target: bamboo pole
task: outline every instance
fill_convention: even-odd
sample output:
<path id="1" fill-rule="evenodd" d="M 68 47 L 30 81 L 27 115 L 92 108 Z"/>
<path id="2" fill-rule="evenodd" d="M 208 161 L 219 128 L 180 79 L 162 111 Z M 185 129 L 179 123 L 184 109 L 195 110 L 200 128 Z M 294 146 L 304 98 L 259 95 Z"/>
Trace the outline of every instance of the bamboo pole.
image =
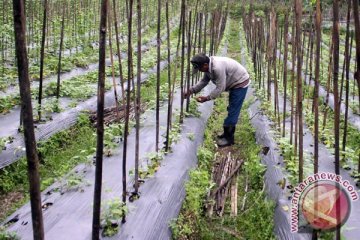
<path id="1" fill-rule="evenodd" d="M 298 44 L 297 53 L 297 94 L 297 114 L 299 134 L 299 181 L 300 183 L 303 179 L 303 119 L 302 108 L 303 110 L 302 101 L 302 81 L 301 76 L 302 66 L 301 35 L 301 31 L 302 23 L 301 25 L 302 15 L 302 2 L 299 0 L 295 0 L 296 23 L 296 42 L 300 44 Z"/>
<path id="2" fill-rule="evenodd" d="M 43 83 L 43 76 L 44 62 L 45 42 L 46 36 L 47 16 L 47 9 L 48 7 L 47 0 L 44 0 L 43 22 L 42 29 L 41 49 L 40 58 L 40 74 L 39 83 L 38 102 L 39 106 L 38 107 L 38 119 L 40 122 L 41 118 L 41 111 Z"/>
<path id="3" fill-rule="evenodd" d="M 137 0 L 137 20 L 138 20 L 137 24 L 138 24 L 137 28 L 138 32 L 137 45 L 137 76 L 136 97 L 135 109 L 136 127 L 136 135 L 135 156 L 135 194 L 138 195 L 139 183 L 139 155 L 140 133 L 140 120 L 141 98 L 141 46 L 142 42 L 141 27 L 141 22 L 142 18 L 141 11 L 142 6 L 141 5 L 141 0 Z"/>
<path id="4" fill-rule="evenodd" d="M 15 47 L 18 71 L 21 102 L 22 113 L 24 121 L 24 135 L 26 150 L 27 164 L 29 183 L 30 202 L 31 210 L 33 233 L 33 238 L 39 240 L 44 240 L 44 232 L 42 211 L 40 186 L 39 167 L 38 153 L 37 153 L 34 129 L 33 113 L 32 108 L 30 86 L 28 64 L 28 58 L 26 46 L 26 20 L 24 11 L 25 11 L 24 1 L 20 0 L 13 0 L 13 15 L 15 39 Z"/>
<path id="5" fill-rule="evenodd" d="M 64 27 L 65 21 L 65 9 L 67 8 L 63 8 L 63 11 L 61 23 L 61 29 L 60 40 L 59 53 L 58 68 L 57 81 L 56 98 L 59 99 L 60 93 L 60 83 L 61 65 L 62 57 L 63 45 L 64 35 L 64 31 L 65 25 Z"/>
<path id="6" fill-rule="evenodd" d="M 128 64 L 127 69 L 128 67 L 127 77 L 126 102 L 126 111 L 125 118 L 124 137 L 123 152 L 122 175 L 122 183 L 123 187 L 122 196 L 122 201 L 125 206 L 126 204 L 127 189 L 126 187 L 127 179 L 126 175 L 127 175 L 126 167 L 127 157 L 127 142 L 129 131 L 129 123 L 130 105 L 131 81 L 133 74 L 132 75 L 133 68 L 132 70 L 133 64 L 132 37 L 132 31 L 133 9 L 133 0 L 129 0 L 129 7 L 128 30 Z M 125 214 L 123 214 L 122 223 L 126 223 L 126 218 Z"/>
<path id="7" fill-rule="evenodd" d="M 347 22 L 346 29 L 345 51 L 344 64 L 346 67 L 346 72 L 345 76 L 346 80 L 345 92 L 345 109 L 344 124 L 344 128 L 342 146 L 342 151 L 345 151 L 346 149 L 347 134 L 348 120 L 349 97 L 349 79 L 350 63 L 352 47 L 353 38 L 351 35 L 351 42 L 349 47 L 350 29 L 350 24 L 351 4 L 351 0 L 348 0 Z M 339 105 L 341 101 L 341 97 L 340 96 L 340 100 Z M 343 71 L 343 76 L 344 74 L 344 69 Z"/>
<path id="8" fill-rule="evenodd" d="M 156 142 L 155 151 L 158 152 L 159 150 L 159 134 L 160 114 L 160 65 L 161 55 L 160 51 L 161 45 L 160 26 L 161 21 L 161 0 L 158 0 L 158 4 L 157 9 L 158 9 L 157 14 L 157 75 L 156 94 Z"/>
<path id="9" fill-rule="evenodd" d="M 357 0 L 353 0 L 353 12 L 355 29 L 355 33 L 356 51 L 356 64 L 357 68 L 356 69 L 354 78 L 357 80 L 359 95 L 359 107 L 360 105 L 360 28 L 359 9 L 359 3 Z M 358 171 L 360 174 L 360 154 L 359 152 Z"/>
<path id="10" fill-rule="evenodd" d="M 283 80 L 284 92 L 283 111 L 283 131 L 282 136 L 285 137 L 285 128 L 286 110 L 287 90 L 287 74 L 288 68 L 287 70 L 288 54 L 288 43 L 287 39 L 288 33 L 288 15 L 286 12 L 285 16 L 284 31 L 284 48 L 283 67 Z"/>
<path id="11" fill-rule="evenodd" d="M 100 223 L 101 201 L 102 178 L 103 156 L 103 149 L 104 145 L 103 141 L 104 137 L 104 103 L 105 81 L 105 70 L 106 48 L 106 29 L 108 6 L 108 0 L 102 0 L 101 5 L 101 17 L 99 33 L 99 60 L 98 83 L 98 89 L 97 112 L 97 137 L 96 160 L 95 178 L 94 191 L 93 212 L 92 235 L 92 240 L 98 240 L 99 238 Z"/>
<path id="12" fill-rule="evenodd" d="M 170 59 L 171 55 L 170 48 L 170 35 L 169 16 L 169 1 L 167 0 L 166 3 L 166 15 L 167 43 L 167 56 L 168 66 L 167 70 L 168 76 L 168 99 L 167 118 L 166 138 L 165 145 L 165 151 L 168 152 L 169 150 L 169 137 L 170 133 L 171 117 L 171 111 L 172 113 L 171 104 L 172 99 L 171 76 L 171 70 Z"/>

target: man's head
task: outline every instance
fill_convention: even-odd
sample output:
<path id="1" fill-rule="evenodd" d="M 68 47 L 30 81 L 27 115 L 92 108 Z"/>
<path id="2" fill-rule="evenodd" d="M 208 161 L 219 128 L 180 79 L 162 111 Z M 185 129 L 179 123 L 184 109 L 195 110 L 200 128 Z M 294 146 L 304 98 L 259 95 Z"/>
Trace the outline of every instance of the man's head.
<path id="1" fill-rule="evenodd" d="M 203 72 L 207 72 L 209 70 L 209 66 L 210 58 L 204 54 L 202 53 L 198 54 L 197 54 L 192 57 L 191 62 L 193 66 L 193 74 L 197 73 L 199 71 Z"/>

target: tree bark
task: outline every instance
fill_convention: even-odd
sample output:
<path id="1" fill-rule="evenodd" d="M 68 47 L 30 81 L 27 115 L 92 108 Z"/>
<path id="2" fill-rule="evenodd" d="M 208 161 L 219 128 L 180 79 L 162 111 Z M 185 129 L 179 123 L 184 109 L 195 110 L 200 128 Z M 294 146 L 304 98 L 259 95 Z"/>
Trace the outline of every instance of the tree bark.
<path id="1" fill-rule="evenodd" d="M 103 157 L 103 153 L 104 125 L 104 103 L 105 81 L 105 70 L 106 48 L 106 29 L 108 6 L 108 0 L 102 0 L 101 5 L 101 17 L 99 33 L 99 60 L 98 83 L 98 88 L 97 111 L 97 137 L 96 160 L 95 179 L 94 192 L 93 213 L 92 236 L 92 240 L 98 240 L 99 238 L 100 223 L 101 201 L 102 177 Z"/>
<path id="2" fill-rule="evenodd" d="M 359 107 L 360 105 L 360 28 L 359 9 L 359 3 L 357 0 L 353 0 L 353 10 L 354 14 L 355 32 L 356 52 L 356 64 L 357 68 L 356 70 L 355 77 L 354 77 L 357 81 L 359 92 Z M 360 153 L 359 153 L 358 171 L 360 174 Z"/>
<path id="3" fill-rule="evenodd" d="M 40 72 L 39 85 L 38 102 L 39 106 L 38 107 L 38 119 L 40 122 L 41 118 L 41 112 L 42 96 L 43 78 L 44 59 L 45 43 L 46 35 L 47 17 L 47 0 L 44 0 L 43 22 L 42 31 L 41 47 L 40 64 Z"/>
<path id="4" fill-rule="evenodd" d="M 27 164 L 29 183 L 30 200 L 33 231 L 33 238 L 41 240 L 44 239 L 44 232 L 42 211 L 40 186 L 39 167 L 38 155 L 36 147 L 36 143 L 34 129 L 33 113 L 32 108 L 28 64 L 28 59 L 26 45 L 26 20 L 24 11 L 25 11 L 24 1 L 20 0 L 13 0 L 13 9 L 15 40 L 15 47 L 18 70 L 21 105 L 24 122 L 24 137 L 26 150 Z"/>
<path id="5" fill-rule="evenodd" d="M 135 194 L 138 194 L 139 184 L 139 158 L 140 130 L 140 126 L 141 92 L 141 46 L 142 42 L 141 27 L 141 21 L 142 17 L 141 12 L 141 0 L 137 0 L 137 16 L 138 24 L 137 28 L 138 32 L 137 45 L 137 76 L 136 97 L 135 111 L 136 125 L 136 136 L 135 157 Z"/>
<path id="6" fill-rule="evenodd" d="M 302 81 L 301 76 L 302 66 L 301 35 L 302 23 L 301 25 L 302 17 L 302 2 L 299 0 L 295 0 L 296 14 L 296 41 L 301 44 L 298 44 L 297 53 L 297 93 L 298 91 L 297 98 L 297 112 L 298 118 L 299 140 L 299 181 L 300 183 L 303 179 L 303 121 L 302 108 L 303 110 L 302 101 Z"/>

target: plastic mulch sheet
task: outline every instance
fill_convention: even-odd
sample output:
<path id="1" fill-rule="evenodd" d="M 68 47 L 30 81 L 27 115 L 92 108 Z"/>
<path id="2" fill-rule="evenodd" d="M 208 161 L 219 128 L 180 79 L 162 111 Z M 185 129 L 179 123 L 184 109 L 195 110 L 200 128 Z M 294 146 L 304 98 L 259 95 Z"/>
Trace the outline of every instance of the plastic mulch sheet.
<path id="1" fill-rule="evenodd" d="M 202 141 L 206 122 L 211 113 L 213 103 L 210 101 L 199 106 L 200 118 L 185 118 L 182 127 L 181 138 L 173 147 L 171 153 L 165 155 L 157 172 L 140 186 L 140 199 L 128 204 L 129 211 L 126 223 L 122 225 L 119 233 L 112 239 L 171 239 L 171 232 L 169 226 L 170 221 L 178 216 L 185 194 L 184 185 L 189 169 L 196 166 L 197 160 L 197 148 Z M 91 235 L 93 187 L 95 167 L 91 165 L 81 165 L 72 171 L 83 178 L 83 182 L 91 183 L 81 186 L 82 190 L 54 191 L 58 189 L 62 189 L 60 181 L 47 189 L 42 195 L 43 205 L 47 206 L 44 210 L 45 233 L 47 239 L 89 239 Z M 103 180 L 103 191 L 102 195 L 103 203 L 108 199 L 121 198 L 122 190 L 122 141 L 111 157 L 104 157 Z M 141 167 L 147 167 L 146 153 L 155 152 L 155 114 L 153 110 L 148 110 L 142 116 L 142 124 L 140 132 L 140 147 Z M 29 203 L 21 208 L 7 219 L 19 219 L 7 229 L 11 231 L 15 231 L 23 239 L 32 239 L 31 213 Z M 134 128 L 128 137 L 128 148 L 127 171 L 134 169 L 135 133 Z M 165 133 L 167 105 L 163 105 L 161 109 L 161 134 Z M 132 176 L 128 176 L 127 191 L 132 192 L 134 180 Z M 174 109 L 180 105 L 180 96 L 177 92 L 174 101 Z M 209 91 L 212 86 L 208 86 L 204 91 Z M 190 134 L 195 137 L 192 141 L 189 137 Z M 161 138 L 162 143 L 165 138 Z"/>

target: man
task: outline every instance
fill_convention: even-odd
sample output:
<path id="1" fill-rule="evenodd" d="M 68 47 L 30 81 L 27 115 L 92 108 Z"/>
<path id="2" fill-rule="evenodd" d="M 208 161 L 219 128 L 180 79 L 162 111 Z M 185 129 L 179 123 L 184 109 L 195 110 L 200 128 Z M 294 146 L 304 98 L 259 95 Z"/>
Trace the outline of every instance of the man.
<path id="1" fill-rule="evenodd" d="M 218 146 L 221 147 L 229 146 L 234 144 L 234 139 L 235 127 L 238 121 L 239 114 L 246 95 L 247 89 L 250 83 L 248 71 L 239 63 L 231 58 L 213 56 L 209 57 L 204 54 L 197 54 L 192 58 L 191 62 L 193 66 L 193 73 L 200 71 L 205 73 L 203 79 L 193 86 L 189 88 L 189 92 L 185 92 L 185 97 L 189 96 L 192 94 L 200 92 L 209 82 L 211 80 L 217 87 L 207 96 L 201 96 L 197 97 L 197 101 L 202 103 L 217 98 L 224 91 L 229 91 L 229 104 L 227 108 L 228 115 L 223 124 L 224 133 L 218 137 L 217 142 Z"/>

